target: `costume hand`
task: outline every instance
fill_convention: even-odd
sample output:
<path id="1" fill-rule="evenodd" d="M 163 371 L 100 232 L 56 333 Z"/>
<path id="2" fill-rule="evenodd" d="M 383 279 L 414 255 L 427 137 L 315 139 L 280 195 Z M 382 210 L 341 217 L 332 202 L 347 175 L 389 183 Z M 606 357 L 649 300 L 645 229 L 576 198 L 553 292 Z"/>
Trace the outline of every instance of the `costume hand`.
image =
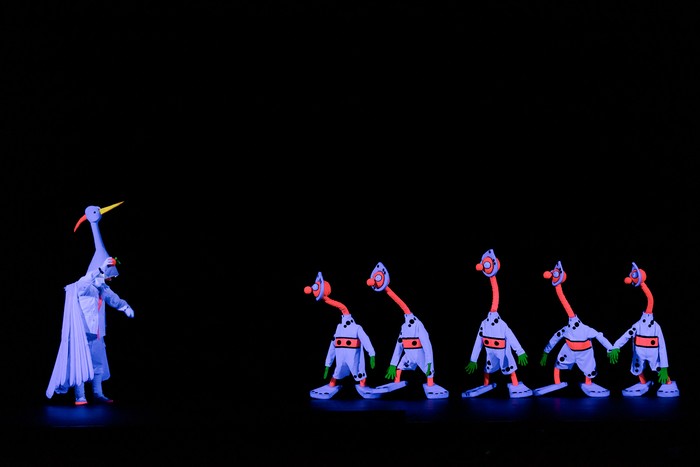
<path id="1" fill-rule="evenodd" d="M 426 371 L 426 376 L 430 377 L 432 374 L 431 367 L 431 363 L 428 363 Z"/>
<path id="2" fill-rule="evenodd" d="M 615 364 L 618 362 L 620 349 L 618 348 L 612 348 L 608 353 L 608 357 L 611 364 Z"/>
<path id="3" fill-rule="evenodd" d="M 468 374 L 472 374 L 477 368 L 477 362 L 471 360 L 465 368 L 465 370 Z"/>
<path id="4" fill-rule="evenodd" d="M 107 267 L 112 266 L 116 263 L 115 262 L 114 258 L 110 257 L 109 257 L 105 259 L 100 268 L 104 274 L 105 270 L 106 272 Z"/>
<path id="5" fill-rule="evenodd" d="M 327 366 L 325 366 L 323 380 L 327 379 L 328 374 L 329 370 L 329 367 Z"/>
<path id="6" fill-rule="evenodd" d="M 385 378 L 390 380 L 394 380 L 396 376 L 396 366 L 394 365 L 390 365 L 387 370 L 385 377 Z"/>
<path id="7" fill-rule="evenodd" d="M 541 366 L 545 366 L 547 361 L 548 353 L 544 352 L 541 358 L 540 363 Z"/>
<path id="8" fill-rule="evenodd" d="M 526 353 L 522 353 L 524 354 L 518 356 L 518 364 L 522 366 L 526 366 L 528 363 L 528 358 Z"/>
<path id="9" fill-rule="evenodd" d="M 126 315 L 127 317 L 132 318 L 134 317 L 134 312 L 132 308 L 128 305 L 127 306 L 123 311 Z"/>
<path id="10" fill-rule="evenodd" d="M 371 369 L 374 369 L 375 367 L 375 356 L 370 356 L 370 365 Z"/>
<path id="11" fill-rule="evenodd" d="M 661 368 L 658 375 L 658 382 L 662 384 L 666 384 L 667 383 L 669 379 L 668 374 L 668 368 Z"/>

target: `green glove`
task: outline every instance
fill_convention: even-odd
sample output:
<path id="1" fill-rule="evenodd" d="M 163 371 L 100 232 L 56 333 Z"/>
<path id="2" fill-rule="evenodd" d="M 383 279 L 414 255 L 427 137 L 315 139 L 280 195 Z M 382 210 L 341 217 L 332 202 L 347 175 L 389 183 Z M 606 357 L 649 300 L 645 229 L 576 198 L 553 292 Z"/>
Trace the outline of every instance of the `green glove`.
<path id="1" fill-rule="evenodd" d="M 329 367 L 327 366 L 325 366 L 324 374 L 323 379 L 326 379 L 328 375 L 329 369 Z"/>
<path id="2" fill-rule="evenodd" d="M 612 348 L 608 353 L 608 357 L 611 364 L 616 364 L 618 361 L 620 349 L 618 348 Z"/>
<path id="3" fill-rule="evenodd" d="M 544 352 L 542 355 L 540 362 L 541 367 L 542 366 L 545 366 L 547 361 L 548 353 Z"/>
<path id="4" fill-rule="evenodd" d="M 385 376 L 385 378 L 390 380 L 394 380 L 396 376 L 396 366 L 394 365 L 390 365 Z"/>
<path id="5" fill-rule="evenodd" d="M 375 356 L 371 356 L 370 359 L 370 365 L 371 369 L 374 369 L 375 367 Z"/>
<path id="6" fill-rule="evenodd" d="M 430 377 L 432 375 L 431 368 L 431 363 L 428 363 L 427 367 L 426 376 Z"/>
<path id="7" fill-rule="evenodd" d="M 668 374 L 668 368 L 661 368 L 658 375 L 658 382 L 662 384 L 666 384 L 667 383 L 669 379 Z"/>
<path id="8" fill-rule="evenodd" d="M 465 368 L 465 370 L 468 374 L 472 374 L 477 368 L 477 362 L 471 360 Z"/>
<path id="9" fill-rule="evenodd" d="M 528 358 L 526 353 L 522 353 L 524 354 L 518 356 L 518 364 L 522 366 L 526 366 L 528 363 Z"/>

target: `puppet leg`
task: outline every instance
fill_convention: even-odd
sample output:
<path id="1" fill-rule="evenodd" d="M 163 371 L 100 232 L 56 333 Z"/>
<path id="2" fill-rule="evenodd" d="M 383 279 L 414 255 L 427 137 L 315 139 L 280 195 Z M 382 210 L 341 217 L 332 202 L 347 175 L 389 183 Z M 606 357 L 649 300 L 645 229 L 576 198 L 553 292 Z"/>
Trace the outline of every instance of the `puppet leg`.
<path id="1" fill-rule="evenodd" d="M 75 406 L 86 405 L 87 401 L 85 395 L 84 387 L 84 383 L 81 383 L 76 385 L 74 389 L 75 395 Z"/>
<path id="2" fill-rule="evenodd" d="M 93 397 L 96 402 L 107 403 L 111 403 L 114 401 L 103 394 L 102 385 L 102 374 L 95 374 L 94 378 L 92 382 Z"/>

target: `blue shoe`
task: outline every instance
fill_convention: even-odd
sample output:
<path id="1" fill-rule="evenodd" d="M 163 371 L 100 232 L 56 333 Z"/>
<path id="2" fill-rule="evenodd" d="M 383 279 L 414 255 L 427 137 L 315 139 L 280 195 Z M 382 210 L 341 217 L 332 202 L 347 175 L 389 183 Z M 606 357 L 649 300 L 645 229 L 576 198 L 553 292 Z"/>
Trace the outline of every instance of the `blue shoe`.
<path id="1" fill-rule="evenodd" d="M 508 383 L 509 394 L 511 398 L 518 398 L 529 397 L 533 395 L 533 391 L 524 384 L 525 383 L 520 382 L 517 386 L 512 384 L 513 383 Z"/>
<path id="2" fill-rule="evenodd" d="M 639 397 L 643 395 L 648 392 L 649 388 L 653 385 L 654 382 L 648 381 L 645 383 L 638 383 L 627 388 L 622 391 L 622 395 L 625 397 Z"/>
<path id="3" fill-rule="evenodd" d="M 542 387 L 533 390 L 533 396 L 540 396 L 551 392 L 557 390 L 567 387 L 568 383 L 566 382 L 562 382 L 557 384 L 552 384 Z"/>
<path id="4" fill-rule="evenodd" d="M 611 394 L 609 390 L 592 382 L 590 384 L 580 383 L 580 387 L 585 394 L 590 397 L 607 397 Z"/>
<path id="5" fill-rule="evenodd" d="M 679 397 L 679 390 L 675 381 L 668 384 L 661 384 L 657 392 L 658 397 Z"/>
<path id="6" fill-rule="evenodd" d="M 462 393 L 462 398 L 467 398 L 476 397 L 489 391 L 496 387 L 498 385 L 495 383 L 490 383 L 490 384 L 477 387 L 466 391 Z"/>
<path id="7" fill-rule="evenodd" d="M 94 394 L 93 397 L 94 402 L 98 403 L 107 404 L 112 404 L 113 400 L 107 397 L 102 394 Z"/>
<path id="8" fill-rule="evenodd" d="M 449 391 L 436 383 L 431 386 L 424 382 L 423 387 L 425 394 L 428 399 L 445 399 L 449 397 Z"/>
<path id="9" fill-rule="evenodd" d="M 331 386 L 328 384 L 315 389 L 310 391 L 310 396 L 315 399 L 331 399 L 342 387 L 342 385 Z"/>

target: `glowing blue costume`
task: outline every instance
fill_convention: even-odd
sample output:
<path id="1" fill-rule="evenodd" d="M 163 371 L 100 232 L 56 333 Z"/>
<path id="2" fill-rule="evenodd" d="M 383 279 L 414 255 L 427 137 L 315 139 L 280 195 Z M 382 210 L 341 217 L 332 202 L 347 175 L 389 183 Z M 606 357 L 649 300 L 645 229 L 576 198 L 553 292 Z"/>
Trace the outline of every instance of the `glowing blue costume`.
<path id="1" fill-rule="evenodd" d="M 104 339 L 106 332 L 105 304 L 124 312 L 129 317 L 133 317 L 134 313 L 129 304 L 112 291 L 106 282 L 117 276 L 116 260 L 107 254 L 97 224 L 104 213 L 121 204 L 121 202 L 105 208 L 90 205 L 85 211 L 85 215 L 77 222 L 74 232 L 84 220 L 89 220 L 92 227 L 95 246 L 95 252 L 86 274 L 77 281 L 65 287 L 65 303 L 60 346 L 50 381 L 45 394 L 50 399 L 54 393 L 65 394 L 71 386 L 75 388 L 75 405 L 83 405 L 87 403 L 84 391 L 84 384 L 87 380 L 92 382 L 93 397 L 96 402 L 113 402 L 102 392 L 102 382 L 110 377 L 109 367 Z"/>

